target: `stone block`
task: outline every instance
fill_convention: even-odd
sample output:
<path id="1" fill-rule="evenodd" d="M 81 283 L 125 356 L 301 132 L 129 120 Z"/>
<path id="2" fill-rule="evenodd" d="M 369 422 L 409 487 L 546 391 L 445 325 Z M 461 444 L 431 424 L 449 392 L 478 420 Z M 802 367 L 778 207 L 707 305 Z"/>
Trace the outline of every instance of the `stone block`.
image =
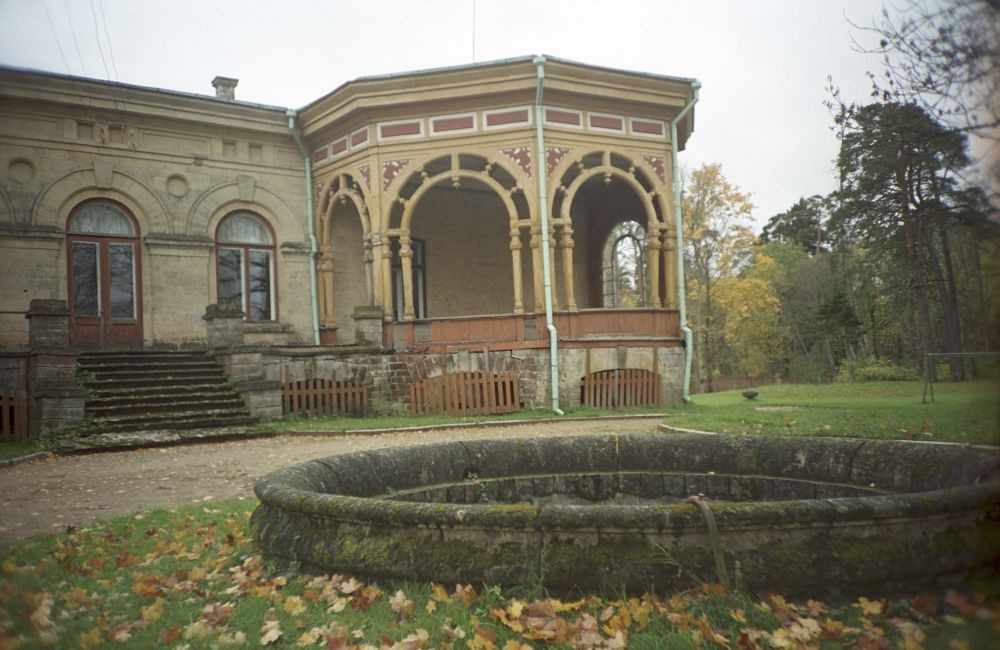
<path id="1" fill-rule="evenodd" d="M 25 317 L 29 320 L 29 346 L 33 349 L 61 349 L 69 347 L 69 313 L 66 300 L 42 299 L 32 299 L 29 304 L 29 309 Z"/>

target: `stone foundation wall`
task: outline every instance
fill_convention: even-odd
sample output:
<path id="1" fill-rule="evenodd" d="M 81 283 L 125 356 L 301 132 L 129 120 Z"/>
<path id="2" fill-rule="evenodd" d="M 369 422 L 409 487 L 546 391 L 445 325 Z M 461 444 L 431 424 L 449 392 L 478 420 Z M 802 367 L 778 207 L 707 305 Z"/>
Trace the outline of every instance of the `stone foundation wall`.
<path id="1" fill-rule="evenodd" d="M 510 351 L 460 351 L 449 353 L 381 353 L 369 348 L 262 348 L 245 347 L 226 351 L 217 350 L 215 355 L 234 382 L 266 381 L 279 388 L 284 382 L 318 378 L 352 382 L 369 386 L 371 410 L 376 413 L 406 413 L 409 408 L 409 387 L 414 382 L 451 373 L 470 371 L 488 371 L 494 373 L 509 373 L 518 377 L 521 404 L 524 409 L 547 408 L 550 404 L 550 353 L 547 348 Z M 680 402 L 684 351 L 680 348 L 652 347 L 592 348 L 560 348 L 559 389 L 560 404 L 569 407 L 580 406 L 580 380 L 589 372 L 613 369 L 636 368 L 656 371 L 663 377 L 659 404 L 666 406 Z"/>

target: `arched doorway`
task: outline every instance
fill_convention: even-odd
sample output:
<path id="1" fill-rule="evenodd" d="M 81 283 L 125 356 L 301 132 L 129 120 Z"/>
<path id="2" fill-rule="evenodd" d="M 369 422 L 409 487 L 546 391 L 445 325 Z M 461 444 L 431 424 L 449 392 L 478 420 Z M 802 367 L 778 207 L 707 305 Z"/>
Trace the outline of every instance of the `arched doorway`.
<path id="1" fill-rule="evenodd" d="M 139 246 L 139 231 L 135 219 L 123 206 L 113 201 L 101 199 L 81 203 L 71 212 L 67 226 L 68 274 L 71 342 L 74 346 L 93 348 L 133 348 L 142 346 Z"/>

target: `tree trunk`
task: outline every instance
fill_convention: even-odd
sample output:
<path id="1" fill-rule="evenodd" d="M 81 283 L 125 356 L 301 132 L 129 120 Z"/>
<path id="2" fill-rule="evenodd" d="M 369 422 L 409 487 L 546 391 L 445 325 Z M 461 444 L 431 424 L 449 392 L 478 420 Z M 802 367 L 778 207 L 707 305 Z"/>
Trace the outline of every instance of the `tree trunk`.
<path id="1" fill-rule="evenodd" d="M 950 353 L 962 353 L 962 340 L 961 321 L 955 277 L 949 241 L 945 224 L 938 224 L 937 230 L 941 241 L 944 276 L 941 286 L 942 298 L 942 312 L 945 335 L 946 351 Z M 953 356 L 948 358 L 950 377 L 952 381 L 964 381 L 964 365 L 962 356 Z M 928 247 L 932 257 L 931 261 L 934 269 L 939 272 L 939 267 L 932 247 Z"/>
<path id="2" fill-rule="evenodd" d="M 935 381 L 935 365 L 928 360 L 927 354 L 933 351 L 933 345 L 930 310 L 923 259 L 924 250 L 920 224 L 910 202 L 910 195 L 907 171 L 909 166 L 907 153 L 905 148 L 897 164 L 895 172 L 898 193 L 900 216 L 905 244 L 909 278 L 914 301 L 915 321 L 918 346 L 918 366 L 923 376 L 930 381 Z"/>

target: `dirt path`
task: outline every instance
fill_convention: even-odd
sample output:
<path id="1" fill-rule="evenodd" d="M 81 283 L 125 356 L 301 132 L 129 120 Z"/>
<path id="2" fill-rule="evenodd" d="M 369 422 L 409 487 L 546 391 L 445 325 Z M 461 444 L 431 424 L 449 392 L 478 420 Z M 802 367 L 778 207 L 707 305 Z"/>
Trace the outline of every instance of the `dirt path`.
<path id="1" fill-rule="evenodd" d="M 252 486 L 258 478 L 274 469 L 319 457 L 359 450 L 460 439 L 527 437 L 543 435 L 565 435 L 654 430 L 659 419 L 599 419 L 398 433 L 328 437 L 296 435 L 228 442 L 56 457 L 0 469 L 0 547 L 7 547 L 35 534 L 57 532 L 69 525 L 82 526 L 99 519 L 209 500 L 252 495 Z"/>

